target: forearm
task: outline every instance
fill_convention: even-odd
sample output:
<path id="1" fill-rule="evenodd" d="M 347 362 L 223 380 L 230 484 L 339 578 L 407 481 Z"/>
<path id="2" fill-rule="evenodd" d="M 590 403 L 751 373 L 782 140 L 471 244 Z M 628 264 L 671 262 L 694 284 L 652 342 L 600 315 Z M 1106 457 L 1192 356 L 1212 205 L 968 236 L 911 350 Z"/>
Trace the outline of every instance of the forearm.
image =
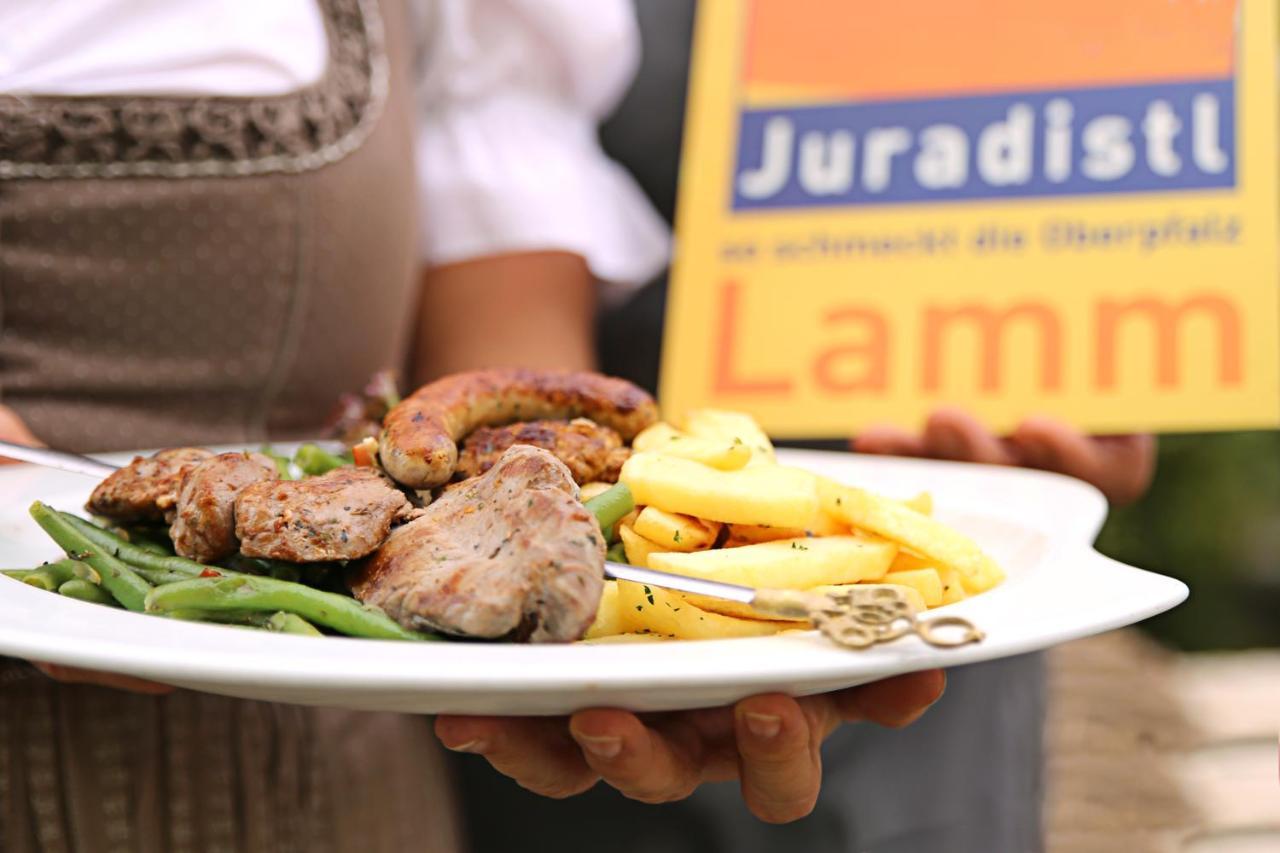
<path id="1" fill-rule="evenodd" d="M 583 258 L 564 252 L 534 252 L 490 257 L 428 269 L 423 275 L 414 346 L 409 372 L 414 387 L 449 372 L 495 366 L 519 366 L 537 368 L 592 369 L 595 364 L 594 342 L 595 284 Z"/>

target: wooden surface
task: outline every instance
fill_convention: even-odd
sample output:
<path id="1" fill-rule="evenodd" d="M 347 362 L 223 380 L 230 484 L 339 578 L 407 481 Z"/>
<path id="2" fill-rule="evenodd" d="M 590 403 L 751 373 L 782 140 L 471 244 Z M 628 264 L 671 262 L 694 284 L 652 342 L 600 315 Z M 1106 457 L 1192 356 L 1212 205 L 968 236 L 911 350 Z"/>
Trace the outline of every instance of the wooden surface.
<path id="1" fill-rule="evenodd" d="M 1135 631 L 1120 631 L 1060 647 L 1051 654 L 1045 844 L 1049 853 L 1080 853 L 1189 851 L 1193 853 L 1257 853 L 1280 850 L 1280 770 L 1277 763 L 1277 727 L 1280 722 L 1280 652 L 1267 651 L 1225 654 L 1179 655 L 1162 650 Z"/>

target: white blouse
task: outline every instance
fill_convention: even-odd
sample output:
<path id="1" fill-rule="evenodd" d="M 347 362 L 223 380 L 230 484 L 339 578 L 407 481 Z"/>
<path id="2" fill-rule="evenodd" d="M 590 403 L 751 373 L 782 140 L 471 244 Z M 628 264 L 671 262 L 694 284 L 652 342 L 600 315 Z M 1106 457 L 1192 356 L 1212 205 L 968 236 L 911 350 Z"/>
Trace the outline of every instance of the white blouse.
<path id="1" fill-rule="evenodd" d="M 418 44 L 417 142 L 424 261 L 443 263 L 520 250 L 566 250 L 582 255 L 613 298 L 656 275 L 666 262 L 670 238 L 665 225 L 626 172 L 604 155 L 597 141 L 597 124 L 612 110 L 632 79 L 639 59 L 638 33 L 630 0 L 412 0 Z M 272 96 L 307 86 L 322 76 L 328 54 L 323 21 L 312 0 L 0 0 L 0 93 L 62 95 L 177 95 Z"/>

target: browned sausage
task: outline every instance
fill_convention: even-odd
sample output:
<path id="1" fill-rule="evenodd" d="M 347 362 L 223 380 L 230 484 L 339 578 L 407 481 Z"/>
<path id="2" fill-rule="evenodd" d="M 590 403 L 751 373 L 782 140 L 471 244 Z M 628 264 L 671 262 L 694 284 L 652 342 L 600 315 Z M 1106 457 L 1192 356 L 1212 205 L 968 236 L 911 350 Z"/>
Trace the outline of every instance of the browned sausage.
<path id="1" fill-rule="evenodd" d="M 387 413 L 378 451 L 383 468 L 395 479 L 406 486 L 421 489 L 442 485 L 450 480 L 458 460 L 457 442 L 477 427 L 498 425 L 525 420 L 585 417 L 614 430 L 626 441 L 657 420 L 657 407 L 651 396 L 630 382 L 589 372 L 545 371 L 522 369 L 492 369 L 450 375 L 421 388 Z"/>

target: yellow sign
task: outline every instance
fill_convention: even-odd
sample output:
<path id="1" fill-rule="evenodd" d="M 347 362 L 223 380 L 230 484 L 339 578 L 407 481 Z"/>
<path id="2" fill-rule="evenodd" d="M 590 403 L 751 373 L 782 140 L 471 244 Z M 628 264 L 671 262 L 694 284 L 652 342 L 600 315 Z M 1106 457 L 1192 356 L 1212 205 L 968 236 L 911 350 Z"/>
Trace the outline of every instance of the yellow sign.
<path id="1" fill-rule="evenodd" d="M 843 436 L 870 422 L 917 423 L 939 403 L 961 403 L 1001 429 L 1032 413 L 1054 414 L 1094 431 L 1223 429 L 1280 424 L 1280 354 L 1277 30 L 1273 0 L 1082 0 L 1052 5 L 1015 0 L 916 0 L 910 3 L 848 3 L 841 0 L 705 0 L 699 7 L 660 395 L 668 412 L 708 405 L 750 410 L 775 434 L 796 437 Z"/>

